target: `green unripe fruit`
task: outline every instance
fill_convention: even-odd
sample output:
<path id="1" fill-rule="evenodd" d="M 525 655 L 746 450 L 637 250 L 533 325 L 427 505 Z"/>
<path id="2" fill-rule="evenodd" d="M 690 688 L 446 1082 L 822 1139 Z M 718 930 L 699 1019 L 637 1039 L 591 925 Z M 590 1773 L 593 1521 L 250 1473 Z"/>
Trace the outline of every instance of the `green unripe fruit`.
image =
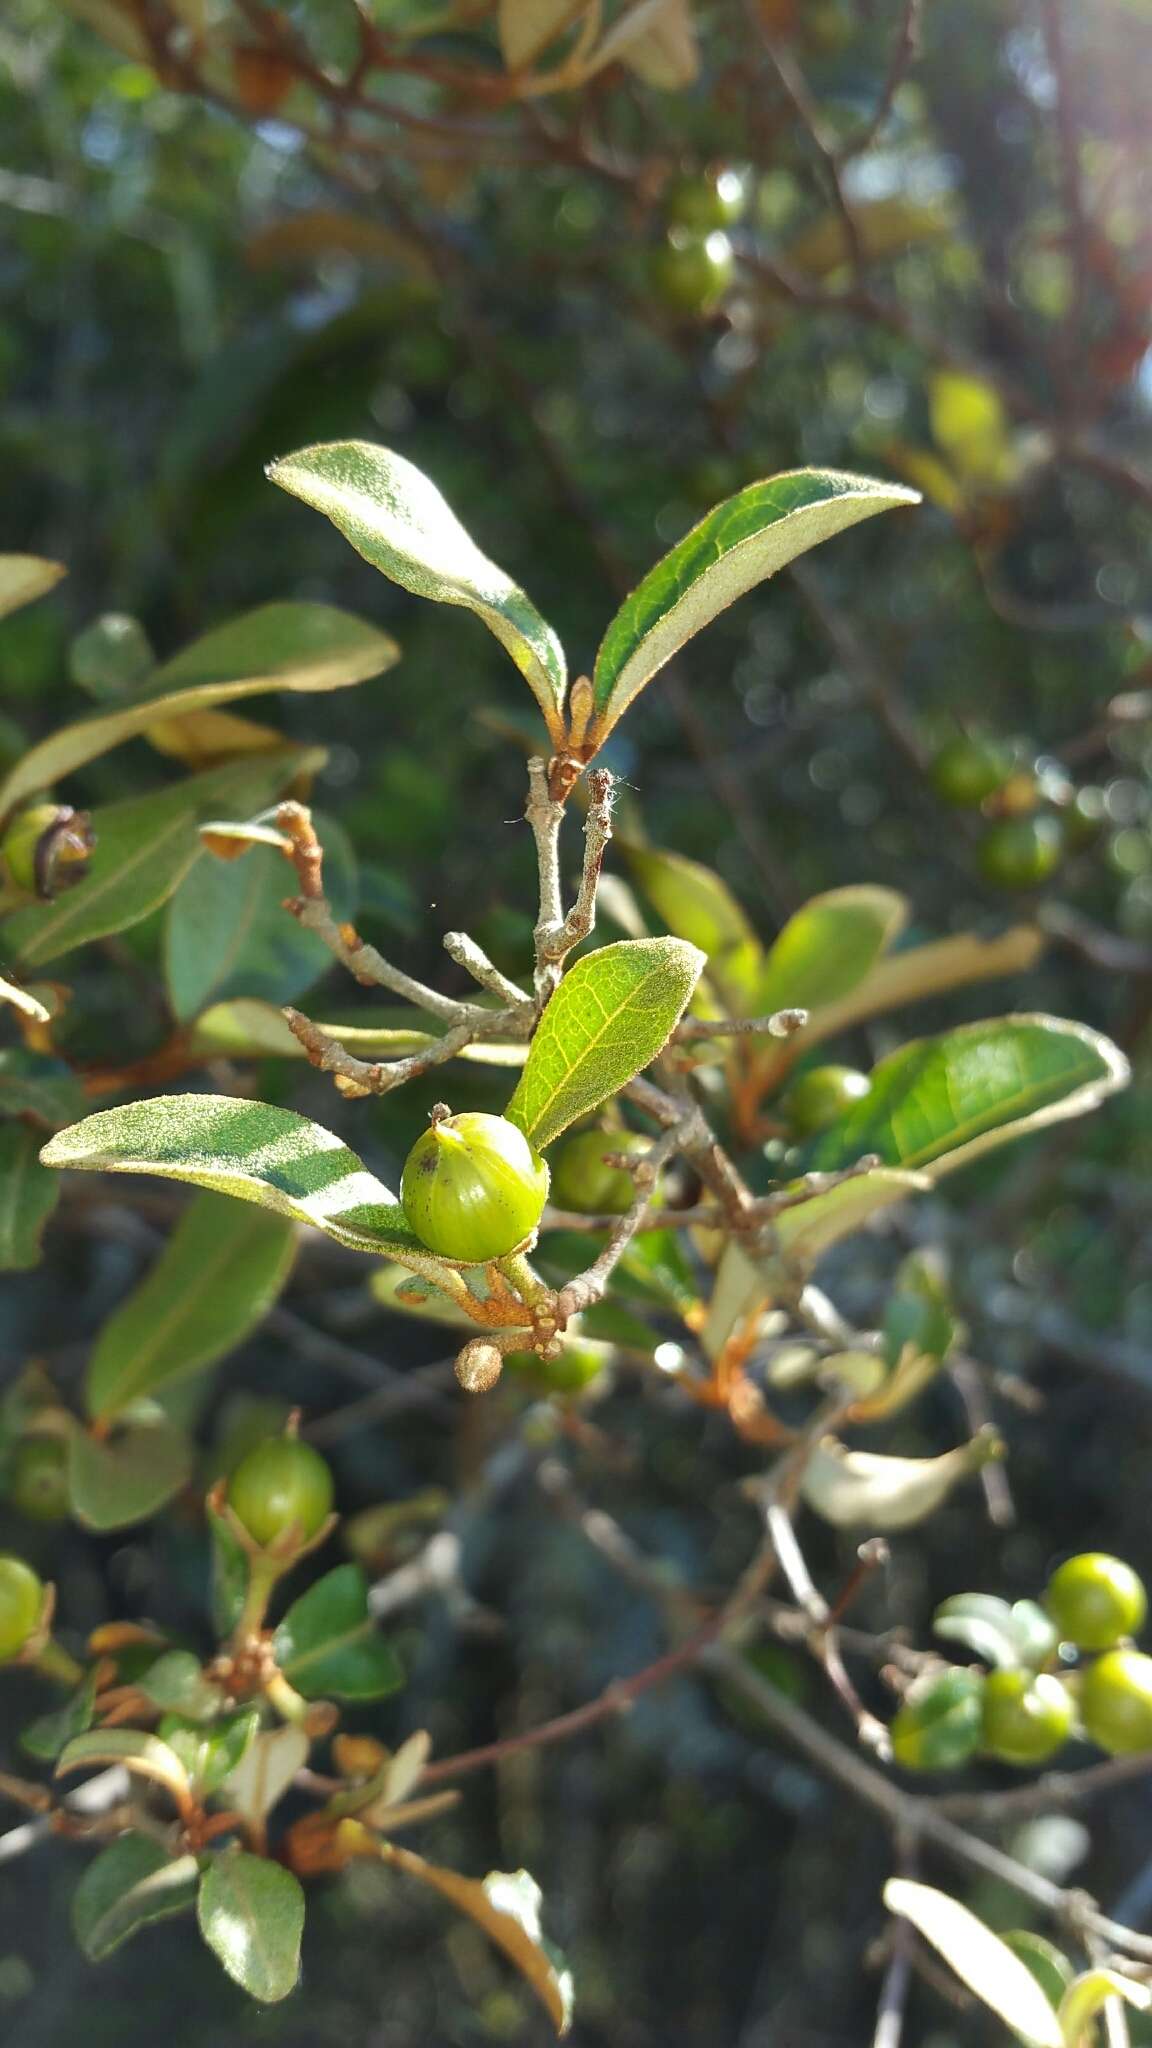
<path id="1" fill-rule="evenodd" d="M 1103 790 L 1094 785 L 1085 785 L 1075 789 L 1061 813 L 1067 843 L 1072 850 L 1081 851 L 1094 844 L 1099 838 L 1105 822 L 1106 810 Z"/>
<path id="2" fill-rule="evenodd" d="M 19 1655 L 39 1625 L 44 1605 L 45 1589 L 37 1574 L 20 1558 L 11 1554 L 0 1554 L 0 1663 L 11 1661 Z"/>
<path id="3" fill-rule="evenodd" d="M 228 1484 L 227 1497 L 230 1508 L 256 1543 L 266 1546 L 293 1528 L 304 1542 L 315 1535 L 332 1510 L 333 1479 L 326 1461 L 309 1445 L 289 1436 L 278 1436 L 259 1445 L 241 1460 Z"/>
<path id="4" fill-rule="evenodd" d="M 1050 1578 L 1042 1599 L 1062 1638 L 1084 1650 L 1103 1651 L 1138 1633 L 1147 1617 L 1146 1589 L 1136 1572 L 1123 1560 L 1101 1553 L 1082 1553 L 1066 1561 Z"/>
<path id="5" fill-rule="evenodd" d="M 666 216 L 670 224 L 702 233 L 732 226 L 741 219 L 745 210 L 747 194 L 745 178 L 729 167 L 711 169 L 700 174 L 680 176 L 670 185 L 666 199 Z"/>
<path id="6" fill-rule="evenodd" d="M 29 806 L 15 815 L 0 842 L 0 851 L 9 880 L 21 889 L 48 900 L 84 879 L 95 842 L 88 816 L 69 807 L 45 802 Z"/>
<path id="7" fill-rule="evenodd" d="M 600 1375 L 612 1355 L 613 1347 L 590 1339 L 566 1341 L 558 1358 L 546 1360 L 533 1352 L 515 1352 L 506 1354 L 504 1363 L 515 1371 L 536 1382 L 541 1390 L 550 1393 L 579 1394 Z"/>
<path id="8" fill-rule="evenodd" d="M 655 292 L 669 308 L 681 314 L 699 316 L 714 310 L 730 287 L 734 276 L 735 262 L 731 245 L 726 235 L 717 231 L 704 236 L 691 235 L 677 229 L 653 255 L 651 261 L 651 280 Z"/>
<path id="9" fill-rule="evenodd" d="M 1067 1689 L 1056 1676 L 1017 1670 L 995 1670 L 986 1677 L 983 1700 L 983 1749 L 988 1755 L 1011 1764 L 1024 1767 L 1045 1763 L 1067 1741 L 1073 1726 L 1073 1705 Z"/>
<path id="10" fill-rule="evenodd" d="M 1152 1749 L 1152 1657 L 1133 1650 L 1113 1649 L 1098 1658 L 1084 1674 L 1080 1694 L 1080 1714 L 1086 1733 L 1102 1748 L 1112 1754 L 1125 1754 Z"/>
<path id="11" fill-rule="evenodd" d="M 469 1111 L 456 1116 L 434 1112 L 430 1127 L 414 1144 L 403 1169 L 401 1199 L 409 1224 L 424 1245 L 441 1256 L 462 1263 L 484 1263 L 516 1250 L 537 1228 L 549 1191 L 549 1169 L 517 1126 L 503 1117 Z"/>
<path id="12" fill-rule="evenodd" d="M 829 1128 L 871 1092 L 870 1076 L 846 1066 L 828 1065 L 810 1069 L 799 1077 L 789 1092 L 784 1105 L 792 1132 L 799 1137 L 812 1137 Z"/>
<path id="13" fill-rule="evenodd" d="M 623 1214 L 633 1205 L 637 1186 L 628 1170 L 605 1163 L 606 1154 L 620 1154 L 640 1158 L 651 1149 L 651 1140 L 635 1132 L 598 1130 L 581 1133 L 564 1142 L 553 1162 L 551 1197 L 556 1207 L 584 1214 Z"/>
<path id="14" fill-rule="evenodd" d="M 139 687 L 155 666 L 155 656 L 145 629 L 135 617 L 121 613 L 107 613 L 98 617 L 73 639 L 69 651 L 69 667 L 73 682 L 99 699 L 113 702 L 129 695 Z"/>
<path id="15" fill-rule="evenodd" d="M 929 772 L 933 788 L 943 801 L 960 808 L 977 808 L 1009 779 L 1014 765 L 1012 751 L 1003 742 L 961 735 L 944 744 L 933 759 Z"/>
<path id="16" fill-rule="evenodd" d="M 29 1435 L 20 1440 L 13 1451 L 7 1493 L 12 1504 L 21 1514 L 36 1521 L 53 1522 L 65 1518 L 69 1510 L 69 1492 L 67 1478 L 67 1448 L 61 1436 L 46 1435 Z"/>
<path id="17" fill-rule="evenodd" d="M 990 824 L 981 839 L 977 855 L 980 871 L 986 881 L 998 888 L 1021 890 L 1035 888 L 1050 878 L 1060 863 L 1065 847 L 1064 833 L 1060 817 L 1048 811 L 1029 815 L 1003 817 Z"/>
<path id="18" fill-rule="evenodd" d="M 979 1748 L 982 1732 L 982 1698 L 985 1682 L 983 1674 L 967 1668 L 956 1667 L 914 1683 L 889 1727 L 895 1761 L 908 1770 L 931 1771 L 953 1769 L 967 1761 Z"/>

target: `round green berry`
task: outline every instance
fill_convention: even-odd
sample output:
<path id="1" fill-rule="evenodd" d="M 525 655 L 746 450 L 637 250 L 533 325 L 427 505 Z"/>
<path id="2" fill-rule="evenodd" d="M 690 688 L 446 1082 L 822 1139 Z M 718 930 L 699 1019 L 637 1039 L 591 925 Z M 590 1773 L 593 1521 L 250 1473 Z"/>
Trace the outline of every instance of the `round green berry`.
<path id="1" fill-rule="evenodd" d="M 651 1140 L 636 1132 L 596 1130 L 576 1134 L 559 1149 L 553 1162 L 551 1198 L 557 1208 L 585 1214 L 624 1214 L 633 1203 L 637 1188 L 631 1174 L 624 1168 L 606 1164 L 606 1155 L 617 1154 L 639 1158 L 651 1149 Z"/>
<path id="2" fill-rule="evenodd" d="M 69 1491 L 67 1477 L 67 1448 L 62 1436 L 43 1434 L 24 1437 L 15 1446 L 11 1460 L 8 1484 L 8 1497 L 18 1512 L 35 1521 L 53 1522 L 65 1519 L 69 1510 Z"/>
<path id="3" fill-rule="evenodd" d="M 333 1482 L 328 1464 L 311 1446 L 289 1436 L 277 1436 L 257 1446 L 241 1460 L 228 1483 L 227 1500 L 233 1512 L 255 1542 L 265 1547 L 292 1529 L 305 1541 L 315 1535 L 332 1510 Z"/>
<path id="4" fill-rule="evenodd" d="M 933 758 L 929 772 L 933 788 L 941 800 L 959 808 L 977 808 L 1007 781 L 1013 770 L 1013 751 L 1002 741 L 959 734 L 944 744 Z"/>
<path id="5" fill-rule="evenodd" d="M 1112 1754 L 1124 1754 L 1152 1749 L 1152 1657 L 1130 1649 L 1112 1649 L 1101 1656 L 1084 1672 L 1080 1692 L 1080 1715 L 1086 1732 L 1100 1747 Z"/>
<path id="6" fill-rule="evenodd" d="M 982 1736 L 982 1698 L 985 1681 L 983 1673 L 964 1667 L 954 1667 L 916 1682 L 903 1701 L 890 1727 L 894 1760 L 908 1770 L 933 1771 L 957 1768 L 975 1754 Z"/>
<path id="7" fill-rule="evenodd" d="M 453 1116 L 440 1109 L 410 1151 L 402 1174 L 401 1199 L 409 1224 L 424 1245 L 444 1258 L 464 1263 L 480 1263 L 501 1257 L 517 1249 L 536 1229 L 548 1195 L 550 1171 L 518 1127 L 505 1118 L 475 1111 Z"/>
<path id="8" fill-rule="evenodd" d="M 651 283 L 659 298 L 673 311 L 686 316 L 702 316 L 714 310 L 731 286 L 735 268 L 734 254 L 727 236 L 718 230 L 703 236 L 676 229 L 651 257 Z"/>
<path id="9" fill-rule="evenodd" d="M 715 167 L 701 173 L 681 176 L 673 181 L 667 193 L 665 210 L 669 224 L 703 233 L 733 226 L 741 219 L 745 209 L 747 196 L 746 180 L 741 173 L 729 167 Z"/>
<path id="10" fill-rule="evenodd" d="M 506 1354 L 504 1364 L 533 1382 L 544 1393 L 579 1394 L 599 1376 L 613 1355 L 613 1346 L 589 1339 L 566 1340 L 558 1358 L 546 1360 L 533 1352 L 514 1352 Z"/>
<path id="11" fill-rule="evenodd" d="M 795 1081 L 786 1098 L 784 1106 L 793 1135 L 803 1138 L 813 1137 L 835 1124 L 870 1093 L 872 1084 L 869 1075 L 841 1064 L 810 1068 Z"/>
<path id="12" fill-rule="evenodd" d="M 0 1554 L 0 1663 L 12 1661 L 19 1655 L 39 1625 L 44 1605 L 45 1589 L 38 1575 L 20 1558 L 11 1554 Z"/>
<path id="13" fill-rule="evenodd" d="M 1071 1733 L 1074 1717 L 1071 1696 L 1058 1677 L 1019 1670 L 995 1670 L 986 1677 L 983 1700 L 982 1746 L 986 1754 L 1005 1762 L 1024 1767 L 1043 1764 L 1061 1748 Z"/>
<path id="14" fill-rule="evenodd" d="M 980 841 L 977 856 L 981 875 L 995 887 L 1010 890 L 1025 890 L 1037 887 L 1049 879 L 1058 866 L 1065 850 L 1065 839 L 1061 819 L 1053 812 L 1037 812 L 1030 815 L 1007 816 L 994 820 L 987 828 Z"/>
<path id="15" fill-rule="evenodd" d="M 1063 1638 L 1084 1650 L 1105 1651 L 1139 1632 L 1147 1615 L 1146 1588 L 1137 1573 L 1123 1560 L 1101 1553 L 1082 1553 L 1066 1561 L 1050 1578 L 1042 1600 Z"/>

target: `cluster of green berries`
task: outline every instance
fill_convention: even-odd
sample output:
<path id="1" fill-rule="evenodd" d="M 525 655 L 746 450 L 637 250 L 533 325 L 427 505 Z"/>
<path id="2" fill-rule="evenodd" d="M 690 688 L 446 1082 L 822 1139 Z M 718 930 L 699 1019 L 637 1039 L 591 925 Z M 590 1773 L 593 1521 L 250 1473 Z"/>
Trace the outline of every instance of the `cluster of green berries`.
<path id="1" fill-rule="evenodd" d="M 727 230 L 739 222 L 747 205 L 744 176 L 730 167 L 719 167 L 700 174 L 686 175 L 673 180 L 664 200 L 664 236 L 651 255 L 650 274 L 654 292 L 671 311 L 685 317 L 704 317 L 719 306 L 732 284 L 736 262 Z"/>
<path id="2" fill-rule="evenodd" d="M 990 736 L 960 735 L 945 743 L 932 760 L 929 777 L 938 796 L 951 806 L 982 811 L 987 818 L 976 853 L 981 875 L 994 887 L 1014 891 L 1035 889 L 1050 879 L 1068 853 L 1082 850 L 1098 835 L 1104 815 L 1102 792 L 1094 785 L 1046 784 L 1026 762 L 1023 748 Z"/>
<path id="3" fill-rule="evenodd" d="M 925 1676 L 911 1687 L 891 1724 L 893 1758 L 906 1769 L 934 1771 L 956 1768 L 978 1753 L 1023 1768 L 1046 1764 L 1072 1735 L 1081 1732 L 1111 1755 L 1152 1750 L 1152 1658 L 1131 1646 L 1147 1615 L 1147 1596 L 1141 1579 L 1125 1561 L 1100 1553 L 1083 1553 L 1068 1560 L 1050 1578 L 1042 1599 L 1056 1639 L 1053 1662 L 1063 1644 L 1081 1654 L 1075 1669 L 1001 1668 L 985 1673 L 973 1667 L 955 1667 Z"/>

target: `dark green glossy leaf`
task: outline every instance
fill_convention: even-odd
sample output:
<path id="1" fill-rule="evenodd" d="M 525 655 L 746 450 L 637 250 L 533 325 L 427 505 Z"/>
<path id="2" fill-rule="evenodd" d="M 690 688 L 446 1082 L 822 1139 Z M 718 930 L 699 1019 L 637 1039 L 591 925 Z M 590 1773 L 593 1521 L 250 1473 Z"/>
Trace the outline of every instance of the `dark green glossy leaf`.
<path id="1" fill-rule="evenodd" d="M 704 967 L 705 957 L 696 947 L 675 938 L 618 941 L 584 957 L 568 972 L 546 1007 L 506 1114 L 520 1125 L 538 1150 L 548 1145 L 572 1122 L 600 1106 L 647 1066 L 662 1049 L 684 1009 Z"/>
<path id="2" fill-rule="evenodd" d="M 299 1956 L 305 1909 L 304 1893 L 297 1879 L 281 1865 L 265 1858 L 229 1849 L 211 1860 L 201 1879 L 197 1905 L 198 1919 L 203 1938 L 230 1977 L 262 2004 L 280 2001 L 294 1989 L 299 1973 Z"/>
<path id="3" fill-rule="evenodd" d="M 814 1143 L 804 1161 L 807 1168 L 836 1169 L 874 1152 L 885 1164 L 913 1169 L 933 1168 L 933 1179 L 1016 1137 L 1090 1110 L 1128 1081 L 1128 1064 L 1114 1044 L 1082 1024 L 1034 1014 L 973 1023 L 937 1037 L 915 1040 L 884 1059 L 872 1074 L 872 1092 L 846 1117 Z"/>
<path id="4" fill-rule="evenodd" d="M 154 1734 L 136 1729 L 115 1727 L 94 1729 L 78 1736 L 67 1745 L 56 1764 L 56 1775 L 61 1776 L 81 1768 L 121 1764 L 130 1772 L 163 1786 L 179 1800 L 184 1801 L 189 1797 L 189 1783 L 183 1764 L 167 1744 Z"/>
<path id="5" fill-rule="evenodd" d="M 230 1774 L 240 1766 L 259 1730 L 260 1710 L 252 1705 L 226 1717 L 207 1724 L 172 1713 L 165 1715 L 158 1726 L 158 1734 L 179 1758 L 201 1798 L 209 1798 L 219 1791 Z"/>
<path id="6" fill-rule="evenodd" d="M 309 446 L 268 465 L 271 481 L 328 517 L 367 561 L 401 586 L 433 601 L 462 606 L 477 614 L 505 647 L 534 692 L 555 735 L 566 688 L 565 658 L 554 633 L 522 590 L 500 569 L 482 554 L 430 479 L 405 458 L 370 442 L 348 441 Z"/>
<path id="7" fill-rule="evenodd" d="M 394 1255 L 419 1249 L 392 1194 L 333 1133 L 288 1109 L 222 1096 L 189 1094 L 156 1098 L 97 1113 L 57 1135 L 41 1152 L 45 1165 L 96 1171 L 144 1172 L 180 1180 L 259 1205 L 312 1226 L 354 1249 Z"/>
<path id="8" fill-rule="evenodd" d="M 71 1913 L 73 1930 L 80 1948 L 90 1961 L 100 1962 L 144 1926 L 189 1911 L 195 1902 L 199 1873 L 195 1857 L 187 1855 L 172 1860 L 158 1842 L 140 1833 L 128 1832 L 107 1845 L 87 1868 L 73 1894 Z"/>
<path id="9" fill-rule="evenodd" d="M 332 955 L 316 935 L 305 930 L 283 907 L 292 890 L 292 872 L 280 851 L 265 845 L 255 845 L 238 860 L 226 861 L 205 853 L 195 861 L 175 891 L 168 911 L 165 933 L 165 976 L 174 1015 L 186 1023 L 210 1004 L 237 997 L 279 1005 L 291 1002 L 332 966 Z M 333 821 L 317 815 L 315 822 L 325 850 L 324 881 L 329 902 L 337 919 L 352 920 L 356 910 L 355 860 L 347 837 Z"/>
<path id="10" fill-rule="evenodd" d="M 293 1603 L 276 1632 L 274 1646 L 277 1660 L 290 1684 L 306 1698 L 377 1699 L 390 1693 L 403 1683 L 403 1673 L 390 1643 L 381 1635 L 368 1609 L 367 1583 L 358 1566 L 349 1563 L 330 1572 Z"/>
<path id="11" fill-rule="evenodd" d="M 153 1662 L 137 1681 L 139 1691 L 155 1705 L 193 1721 L 210 1719 L 219 1712 L 223 1699 L 220 1689 L 205 1676 L 199 1658 L 191 1651 L 175 1649 L 166 1652 Z"/>
<path id="12" fill-rule="evenodd" d="M 157 1512 L 187 1481 L 192 1467 L 192 1446 L 186 1435 L 158 1416 L 155 1420 L 132 1420 L 103 1441 L 78 1428 L 70 1438 L 68 1478 L 72 1513 L 89 1528 L 101 1531 L 128 1526 Z"/>
<path id="13" fill-rule="evenodd" d="M 54 1761 L 69 1743 L 89 1729 L 93 1716 L 96 1674 L 94 1669 L 86 1675 L 82 1683 L 64 1705 L 39 1717 L 21 1731 L 20 1745 L 31 1755 L 43 1761 Z"/>
<path id="14" fill-rule="evenodd" d="M 35 1266 L 39 1261 L 41 1234 L 61 1195 L 59 1179 L 40 1163 L 41 1135 L 23 1122 L 0 1122 L 0 1270 L 23 1270 Z"/>
<path id="15" fill-rule="evenodd" d="M 295 1250 L 296 1228 L 289 1218 L 254 1206 L 239 1209 L 226 1197 L 205 1191 L 191 1201 L 151 1272 L 102 1327 L 89 1363 L 85 1394 L 90 1415 L 105 1420 L 146 1395 L 214 1362 L 240 1343 L 263 1318 L 285 1285 Z"/>
<path id="16" fill-rule="evenodd" d="M 695 634 L 738 598 L 816 544 L 885 509 L 919 502 L 916 491 L 838 472 L 803 469 L 751 484 L 712 510 L 645 578 L 625 601 L 607 629 L 595 662 L 594 686 L 598 736 L 602 738 L 653 675 Z"/>

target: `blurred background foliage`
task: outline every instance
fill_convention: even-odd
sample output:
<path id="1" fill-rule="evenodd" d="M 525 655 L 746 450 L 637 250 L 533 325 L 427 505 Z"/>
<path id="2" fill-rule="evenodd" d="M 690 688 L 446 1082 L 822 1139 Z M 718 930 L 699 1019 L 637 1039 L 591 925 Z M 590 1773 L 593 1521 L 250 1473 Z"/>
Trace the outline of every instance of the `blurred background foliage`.
<path id="1" fill-rule="evenodd" d="M 1152 991 L 1152 586 L 1151 10 L 1145 0 L 934 0 L 925 20 L 897 0 L 762 0 L 675 10 L 664 51 L 551 91 L 510 91 L 493 8 L 398 0 L 259 3 L 8 0 L 0 44 L 0 547 L 60 558 L 68 581 L 2 628 L 3 756 L 87 709 L 71 642 L 101 612 L 136 615 L 162 657 L 242 608 L 289 595 L 344 604 L 395 633 L 404 662 L 378 685 L 281 705 L 284 730 L 329 748 L 315 793 L 356 847 L 361 922 L 418 972 L 441 974 L 440 931 L 468 926 L 510 973 L 529 957 L 532 865 L 521 815 L 528 704 L 512 666 L 469 618 L 404 597 L 262 476 L 268 458 L 313 439 L 381 439 L 431 473 L 484 549 L 523 582 L 583 669 L 619 593 L 708 506 L 751 478 L 809 461 L 903 477 L 926 492 L 920 513 L 870 527 L 728 613 L 644 698 L 610 756 L 652 838 L 716 865 L 766 935 L 814 890 L 865 878 L 907 891 L 918 937 L 996 928 L 1035 906 L 981 880 L 971 817 L 941 807 L 924 767 L 957 726 L 986 727 L 1102 790 L 1102 830 L 1042 894 L 1052 944 L 1032 974 L 865 1031 L 850 1052 L 868 1064 L 910 1030 L 1010 1006 L 1078 1016 L 1115 1034 L 1136 1063 L 1134 1088 L 1098 1118 L 1025 1143 L 919 1208 L 907 1227 L 950 1247 L 960 1300 L 1011 1444 L 1018 1525 L 984 1529 L 970 1498 L 904 1546 L 869 1615 L 921 1627 L 933 1601 L 966 1584 L 1029 1593 L 1057 1550 L 1097 1543 L 1148 1567 L 1146 1457 L 1152 1433 L 1149 1014 Z M 436 1847 L 463 1868 L 530 1863 L 577 1972 L 580 2044 L 833 2048 L 867 2039 L 876 1989 L 859 1956 L 878 1931 L 884 1838 L 694 1681 L 680 1681 L 589 1741 L 472 1780 Z M 425 1403 L 368 1429 L 348 1400 L 371 1395 L 371 1357 L 427 1365 L 441 1340 L 381 1312 L 350 1259 L 304 1259 L 288 1311 L 233 1363 L 203 1426 L 209 1440 L 239 1388 L 320 1415 L 348 1509 L 409 1503 L 372 1552 L 385 1569 L 444 1511 L 465 1548 L 468 1599 L 400 1623 L 413 1684 L 392 1713 L 454 1748 L 556 1713 L 659 1650 L 658 1622 L 524 1483 L 539 1417 Z M 11 2048 L 153 2040 L 373 2044 L 537 2040 L 542 2027 L 484 1951 L 374 1870 L 330 1888 L 309 1928 L 304 1992 L 276 2012 L 251 2012 L 171 1928 L 93 1974 L 65 1940 L 72 1859 L 42 1854 L 1 1873 L 0 2003 Z M 634 1535 L 702 1588 L 731 1581 L 752 1540 L 737 1482 L 751 1464 L 722 1427 L 623 1381 L 571 1455 Z M 7 1281 L 3 1362 L 78 1373 L 87 1334 L 145 1264 L 175 1208 L 117 1199 L 62 1211 L 47 1270 Z M 74 1626 L 163 1601 L 193 1628 L 203 1563 L 199 1530 L 181 1515 L 124 1540 L 3 1530 L 57 1578 Z M 155 992 L 159 922 L 92 950 L 74 1048 L 87 1059 L 145 1057 L 166 1026 Z M 661 268 L 676 180 L 721 162 L 741 168 L 748 196 L 727 288 L 697 311 Z M 1149 1908 L 1144 1788 L 1107 1809 L 1090 1867 L 1074 1823 L 1054 1823 L 1032 1852 Z M 838 1255 L 833 1289 L 846 1314 L 873 1322 L 903 1241 L 860 1238 Z M 164 770 L 140 740 L 84 768 L 65 793 L 91 805 L 154 787 Z M 393 1174 L 426 1105 L 414 1091 L 354 1110 L 357 1143 Z M 936 1449 L 956 1431 L 955 1396 L 942 1386 L 901 1425 L 901 1449 Z M 922 1994 L 913 2040 L 990 2040 L 989 2024 Z M 326 1085 L 270 1062 L 258 1088 L 337 1122 Z M 454 1107 L 499 1105 L 490 1076 L 454 1069 Z M 777 1651 L 774 1676 L 824 1711 L 819 1678 Z M 561 32 L 539 70 L 570 61 L 575 31 Z"/>

